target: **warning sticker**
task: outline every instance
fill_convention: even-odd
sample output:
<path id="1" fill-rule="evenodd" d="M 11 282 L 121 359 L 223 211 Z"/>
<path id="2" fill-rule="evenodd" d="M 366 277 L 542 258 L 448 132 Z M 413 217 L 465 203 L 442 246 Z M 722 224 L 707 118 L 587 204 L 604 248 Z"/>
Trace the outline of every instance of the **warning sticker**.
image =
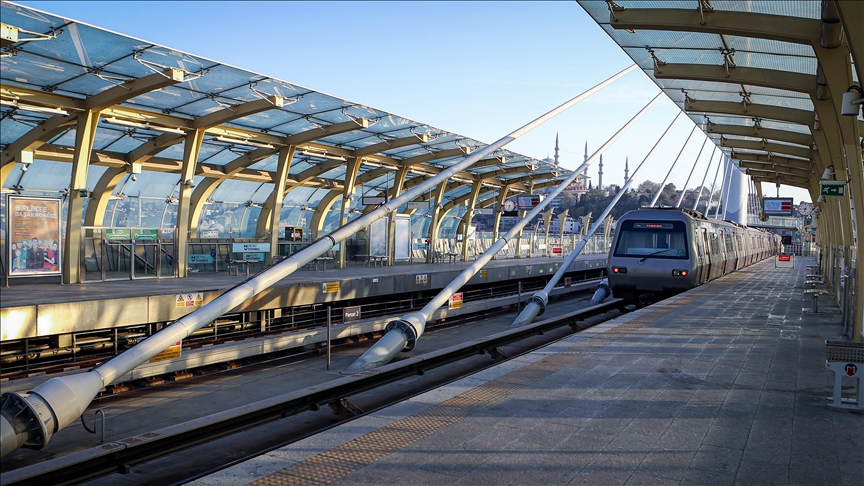
<path id="1" fill-rule="evenodd" d="M 340 282 L 327 282 L 322 284 L 322 293 L 338 293 L 340 290 Z"/>
<path id="2" fill-rule="evenodd" d="M 150 363 L 154 363 L 156 362 L 179 358 L 181 355 L 182 345 L 182 341 L 178 341 L 173 345 L 169 347 L 149 360 Z"/>
<path id="3" fill-rule="evenodd" d="M 200 292 L 196 293 L 177 294 L 175 298 L 175 303 L 177 308 L 195 307 L 199 307 L 203 305 L 203 294 Z"/>
<path id="4" fill-rule="evenodd" d="M 463 300 L 463 293 L 459 292 L 460 293 L 455 293 L 450 297 L 449 302 L 449 309 L 458 309 L 462 308 Z"/>

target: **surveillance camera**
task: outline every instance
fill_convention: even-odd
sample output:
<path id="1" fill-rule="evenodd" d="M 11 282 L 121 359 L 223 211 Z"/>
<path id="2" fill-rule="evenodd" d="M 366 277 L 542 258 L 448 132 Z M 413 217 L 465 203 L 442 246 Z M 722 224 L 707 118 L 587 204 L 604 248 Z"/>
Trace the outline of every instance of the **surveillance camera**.
<path id="1" fill-rule="evenodd" d="M 847 92 L 843 93 L 841 107 L 841 114 L 847 116 L 858 116 L 861 109 L 862 102 L 864 101 L 861 88 L 857 86 L 851 86 Z"/>
<path id="2" fill-rule="evenodd" d="M 21 166 L 21 170 L 22 172 L 26 172 L 28 169 L 28 164 L 22 164 Z"/>
<path id="3" fill-rule="evenodd" d="M 131 179 L 133 181 L 137 181 L 137 176 L 134 174 L 132 174 Z"/>

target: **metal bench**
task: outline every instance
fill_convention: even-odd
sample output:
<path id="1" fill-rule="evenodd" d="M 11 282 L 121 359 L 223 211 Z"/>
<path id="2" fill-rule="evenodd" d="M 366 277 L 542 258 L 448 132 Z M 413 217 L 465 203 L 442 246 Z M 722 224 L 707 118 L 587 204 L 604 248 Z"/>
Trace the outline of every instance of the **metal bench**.
<path id="1" fill-rule="evenodd" d="M 446 252 L 443 256 L 449 259 L 449 263 L 455 263 L 457 258 L 459 254 L 455 252 Z"/>
<path id="2" fill-rule="evenodd" d="M 366 267 L 375 267 L 379 266 L 383 267 L 388 260 L 388 257 L 384 256 L 368 256 L 366 259 Z"/>
<path id="3" fill-rule="evenodd" d="M 825 364 L 826 368 L 834 372 L 834 384 L 832 396 L 829 405 L 833 407 L 857 410 L 864 410 L 864 397 L 862 397 L 862 379 L 864 379 L 864 343 L 840 341 L 826 341 L 826 359 Z M 853 398 L 842 398 L 842 380 L 844 376 L 855 379 L 857 387 Z"/>
<path id="4" fill-rule="evenodd" d="M 804 290 L 804 295 L 811 295 L 813 299 L 813 307 L 811 313 L 814 314 L 818 314 L 818 299 L 821 295 L 830 293 L 826 290 L 812 288 L 814 289 L 808 289 Z"/>
<path id="5" fill-rule="evenodd" d="M 245 276 L 249 276 L 249 265 L 253 263 L 258 263 L 258 260 L 230 260 L 228 267 L 228 275 L 240 275 L 239 271 L 239 267 L 242 266 L 244 267 Z"/>

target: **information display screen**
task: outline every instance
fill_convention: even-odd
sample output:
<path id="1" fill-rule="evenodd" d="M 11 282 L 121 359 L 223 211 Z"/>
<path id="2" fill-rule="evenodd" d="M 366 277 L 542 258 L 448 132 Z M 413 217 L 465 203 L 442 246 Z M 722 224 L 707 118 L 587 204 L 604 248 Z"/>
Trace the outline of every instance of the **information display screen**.
<path id="1" fill-rule="evenodd" d="M 532 209 L 538 205 L 539 205 L 541 199 L 539 195 L 525 195 L 523 196 L 517 196 L 517 202 L 518 208 L 524 210 L 528 209 Z"/>
<path id="2" fill-rule="evenodd" d="M 793 213 L 793 198 L 763 198 L 763 214 L 770 216 L 791 216 Z"/>

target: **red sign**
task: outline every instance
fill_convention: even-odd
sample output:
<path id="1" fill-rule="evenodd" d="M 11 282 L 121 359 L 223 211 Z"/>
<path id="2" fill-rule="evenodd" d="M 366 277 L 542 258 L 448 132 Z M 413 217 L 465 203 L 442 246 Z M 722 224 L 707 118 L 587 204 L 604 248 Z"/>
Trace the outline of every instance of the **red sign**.
<path id="1" fill-rule="evenodd" d="M 791 261 L 791 255 L 778 255 L 778 261 L 788 262 Z"/>
<path id="2" fill-rule="evenodd" d="M 555 254 L 562 254 L 563 252 L 563 251 L 562 247 L 552 247 L 552 253 Z"/>

